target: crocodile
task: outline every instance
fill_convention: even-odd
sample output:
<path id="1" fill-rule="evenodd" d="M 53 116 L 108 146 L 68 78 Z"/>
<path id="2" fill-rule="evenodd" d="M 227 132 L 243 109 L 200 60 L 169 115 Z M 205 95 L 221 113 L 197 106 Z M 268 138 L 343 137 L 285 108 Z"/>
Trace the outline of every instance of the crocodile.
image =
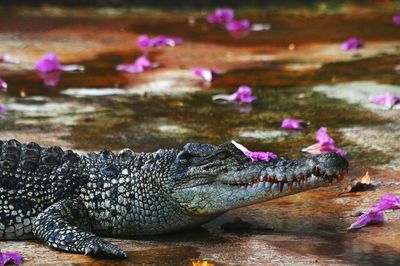
<path id="1" fill-rule="evenodd" d="M 346 159 L 334 153 L 326 153 L 294 160 L 283 158 L 276 158 L 269 161 L 253 161 L 246 156 L 230 142 L 219 145 L 188 143 L 181 149 L 163 149 L 150 153 L 136 153 L 129 149 L 124 149 L 117 154 L 107 150 L 96 153 L 78 154 L 70 150 L 64 150 L 56 146 L 43 148 L 33 142 L 22 144 L 15 140 L 0 141 L 0 240 L 38 239 L 47 246 L 58 250 L 83 254 L 97 257 L 118 258 L 126 258 L 127 254 L 120 248 L 101 237 L 130 237 L 138 235 L 150 235 L 167 233 L 199 226 L 230 210 L 326 185 L 343 179 L 349 165 Z"/>

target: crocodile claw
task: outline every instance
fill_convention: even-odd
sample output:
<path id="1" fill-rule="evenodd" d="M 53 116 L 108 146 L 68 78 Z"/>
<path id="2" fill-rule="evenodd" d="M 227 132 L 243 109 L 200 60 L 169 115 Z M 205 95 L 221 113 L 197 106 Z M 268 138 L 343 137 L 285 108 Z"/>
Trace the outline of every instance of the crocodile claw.
<path id="1" fill-rule="evenodd" d="M 115 258 L 126 259 L 128 256 L 122 249 L 106 241 L 101 239 L 95 238 L 86 246 L 84 251 L 84 255 L 96 257 L 109 258 Z"/>

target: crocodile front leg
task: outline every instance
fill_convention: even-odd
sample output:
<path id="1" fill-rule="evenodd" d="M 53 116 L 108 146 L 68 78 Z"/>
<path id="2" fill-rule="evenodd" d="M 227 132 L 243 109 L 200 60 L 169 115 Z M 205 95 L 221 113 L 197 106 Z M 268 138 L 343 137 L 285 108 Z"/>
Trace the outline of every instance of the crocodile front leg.
<path id="1" fill-rule="evenodd" d="M 74 199 L 65 199 L 50 206 L 38 215 L 33 225 L 33 235 L 42 241 L 48 246 L 56 249 L 71 252 L 80 253 L 97 257 L 120 258 L 126 258 L 127 254 L 120 248 L 106 241 L 87 231 L 90 227 L 89 217 L 85 207 L 82 203 Z"/>

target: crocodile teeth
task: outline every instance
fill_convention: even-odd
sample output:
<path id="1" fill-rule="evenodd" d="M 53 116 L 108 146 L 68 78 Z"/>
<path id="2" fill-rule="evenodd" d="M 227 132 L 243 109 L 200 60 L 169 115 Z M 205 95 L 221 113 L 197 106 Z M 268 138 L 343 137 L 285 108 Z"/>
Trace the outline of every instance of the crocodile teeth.
<path id="1" fill-rule="evenodd" d="M 288 182 L 288 192 L 291 192 L 292 190 L 292 182 Z"/>
<path id="2" fill-rule="evenodd" d="M 278 182 L 278 188 L 279 192 L 282 192 L 283 186 L 283 182 Z"/>

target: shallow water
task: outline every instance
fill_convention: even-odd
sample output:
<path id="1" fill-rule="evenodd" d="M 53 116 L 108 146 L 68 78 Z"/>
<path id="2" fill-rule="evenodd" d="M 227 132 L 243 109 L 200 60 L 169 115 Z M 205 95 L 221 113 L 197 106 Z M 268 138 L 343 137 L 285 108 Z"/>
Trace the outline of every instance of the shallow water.
<path id="1" fill-rule="evenodd" d="M 106 17 L 95 9 L 53 9 L 3 8 L 0 13 L 9 13 L 15 24 L 0 15 L 0 39 L 15 38 L 5 49 L 12 51 L 21 44 L 21 56 L 31 63 L 33 55 L 26 51 L 33 49 L 37 58 L 44 50 L 64 45 L 59 39 L 67 29 L 81 34 L 77 41 L 81 59 L 70 62 L 86 65 L 85 73 L 60 73 L 58 86 L 51 87 L 45 86 L 40 76 L 30 68 L 14 69 L 0 65 L 9 86 L 2 99 L 8 110 L 0 119 L 2 135 L 59 144 L 82 151 L 96 151 L 107 148 L 116 151 L 128 146 L 136 151 L 154 151 L 160 148 L 180 148 L 188 142 L 219 144 L 232 139 L 244 144 L 252 150 L 269 150 L 281 156 L 298 158 L 302 156 L 301 149 L 315 142 L 315 131 L 325 125 L 340 147 L 349 152 L 350 176 L 354 177 L 375 166 L 387 164 L 396 157 L 395 153 L 360 145 L 343 134 L 344 130 L 350 128 L 376 128 L 396 122 L 397 110 L 384 113 L 350 101 L 344 97 L 332 97 L 328 90 L 336 88 L 327 85 L 348 86 L 352 82 L 365 81 L 394 85 L 392 90 L 400 92 L 400 76 L 393 68 L 399 61 L 400 29 L 391 24 L 390 19 L 394 9 L 383 9 L 377 12 L 366 9 L 353 15 L 350 7 L 345 13 L 335 12 L 331 15 L 293 10 L 268 14 L 252 9 L 239 10 L 240 16 L 271 24 L 272 30 L 234 38 L 221 29 L 207 25 L 199 18 L 204 15 L 190 11 L 176 11 L 172 17 L 163 12 L 144 21 L 142 16 L 152 14 L 152 9 L 130 15 L 125 10 Z M 229 212 L 200 230 L 157 237 L 139 238 L 117 242 L 127 250 L 131 258 L 124 264 L 167 265 L 191 265 L 192 260 L 203 259 L 215 264 L 270 264 L 289 263 L 297 260 L 302 264 L 326 263 L 372 265 L 398 264 L 400 260 L 400 247 L 390 237 L 399 237 L 398 214 L 389 214 L 390 219 L 387 225 L 363 229 L 358 232 L 346 233 L 345 229 L 354 218 L 349 216 L 353 210 L 372 203 L 384 192 L 398 192 L 398 174 L 386 173 L 386 179 L 377 179 L 379 185 L 374 192 L 360 193 L 343 197 L 336 196 L 344 185 L 312 191 Z M 119 45 L 117 40 L 125 35 L 141 33 L 178 35 L 194 48 L 188 52 L 179 47 L 151 52 L 150 59 L 163 61 L 160 68 L 150 72 L 135 75 L 115 71 L 115 64 L 131 61 L 141 53 L 133 47 L 135 43 Z M 208 86 L 191 77 L 191 68 L 197 64 L 214 61 L 213 56 L 202 58 L 208 49 L 227 54 L 225 63 L 233 66 Z M 251 85 L 258 100 L 250 105 L 214 102 L 210 99 L 217 93 L 232 93 L 241 84 Z M 356 35 L 366 40 L 366 49 L 345 54 L 336 47 L 343 39 Z M 256 227 L 245 234 L 223 233 L 220 226 L 239 217 Z M 301 118 L 309 125 L 302 131 L 280 130 L 280 122 L 287 117 Z M 84 259 L 79 256 L 65 257 L 56 258 L 66 264 L 72 262 L 99 265 L 112 265 L 111 261 Z M 28 262 L 35 264 L 50 251 L 44 248 L 35 256 L 27 251 Z M 97 50 L 86 57 L 82 51 L 87 48 L 83 42 L 92 37 Z M 7 242 L 5 247 L 12 248 L 39 247 L 32 243 Z M 315 52 L 325 56 L 308 57 L 313 54 L 307 47 L 316 44 L 320 45 Z M 30 47 L 32 40 L 43 42 L 44 48 Z M 239 58 L 259 58 L 242 64 Z M 293 52 L 286 48 L 291 42 L 297 44 Z M 197 18 L 195 25 L 187 22 L 190 16 Z M 91 32 L 97 28 L 103 31 L 98 37 Z M 100 50 L 109 43 L 117 48 Z M 175 53 L 172 59 L 168 59 L 168 53 Z M 186 62 L 182 55 L 192 56 Z M 274 230 L 263 230 L 271 226 Z M 369 30 L 362 30 L 367 24 Z"/>

